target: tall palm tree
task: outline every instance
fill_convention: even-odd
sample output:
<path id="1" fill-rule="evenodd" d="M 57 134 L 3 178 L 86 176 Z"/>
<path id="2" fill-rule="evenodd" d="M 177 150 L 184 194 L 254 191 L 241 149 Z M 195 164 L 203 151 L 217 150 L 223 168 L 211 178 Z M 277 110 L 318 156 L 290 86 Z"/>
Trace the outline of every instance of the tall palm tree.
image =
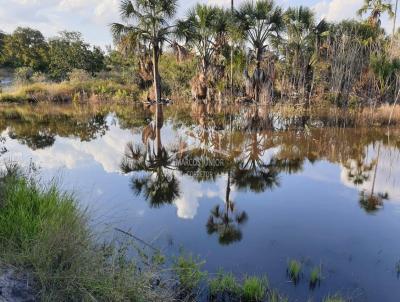
<path id="1" fill-rule="evenodd" d="M 361 16 L 367 13 L 368 12 L 370 12 L 368 19 L 368 20 L 372 25 L 376 26 L 380 26 L 381 22 L 381 15 L 384 13 L 388 13 L 389 17 L 393 19 L 394 15 L 392 4 L 389 1 L 385 0 L 364 0 L 364 4 L 363 5 L 358 11 L 358 15 Z"/>
<path id="2" fill-rule="evenodd" d="M 160 101 L 161 97 L 161 81 L 159 73 L 159 60 L 163 43 L 170 43 L 169 37 L 172 33 L 174 27 L 167 22 L 172 19 L 176 12 L 177 6 L 177 0 L 121 0 L 120 13 L 124 24 L 120 23 L 112 23 L 111 30 L 113 35 L 116 40 L 124 39 L 128 34 L 141 41 L 149 43 L 152 51 L 153 75 L 153 82 L 156 101 Z"/>
<path id="3" fill-rule="evenodd" d="M 275 6 L 273 0 L 258 0 L 256 1 L 247 1 L 241 6 L 236 14 L 237 22 L 241 24 L 241 28 L 245 33 L 246 40 L 250 44 L 255 56 L 256 68 L 253 75 L 253 79 L 255 86 L 255 98 L 258 102 L 261 85 L 267 76 L 261 68 L 261 63 L 267 50 L 269 45 L 269 41 L 278 38 L 282 27 L 282 11 L 280 7 Z"/>
<path id="4" fill-rule="evenodd" d="M 186 44 L 196 52 L 200 58 L 201 62 L 201 67 L 202 73 L 206 75 L 211 64 L 214 55 L 223 45 L 227 36 L 228 14 L 223 9 L 207 5 L 197 4 L 194 8 L 189 11 L 185 19 L 177 21 L 176 35 L 181 39 L 185 40 Z"/>
<path id="5" fill-rule="evenodd" d="M 289 84 L 288 90 L 303 93 L 309 92 L 312 76 L 311 60 L 313 55 L 316 50 L 315 40 L 315 36 L 317 29 L 314 14 L 311 9 L 301 6 L 297 8 L 289 8 L 283 16 L 287 37 L 283 43 L 279 43 L 283 46 L 283 52 L 285 55 L 285 74 L 288 78 L 286 82 Z"/>

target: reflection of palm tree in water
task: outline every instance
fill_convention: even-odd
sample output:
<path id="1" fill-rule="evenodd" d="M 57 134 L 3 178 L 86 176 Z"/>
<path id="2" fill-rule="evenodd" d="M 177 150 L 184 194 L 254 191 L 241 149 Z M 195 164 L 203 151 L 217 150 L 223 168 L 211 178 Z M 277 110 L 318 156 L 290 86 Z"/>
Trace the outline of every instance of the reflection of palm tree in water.
<path id="1" fill-rule="evenodd" d="M 238 211 L 234 202 L 230 199 L 231 187 L 231 171 L 229 171 L 228 176 L 226 190 L 225 203 L 225 207 L 221 209 L 220 205 L 216 205 L 212 210 L 206 225 L 208 234 L 218 234 L 219 239 L 219 243 L 223 245 L 228 245 L 234 242 L 240 241 L 242 239 L 242 235 L 241 226 L 247 221 L 248 217 L 246 211 Z"/>
<path id="2" fill-rule="evenodd" d="M 377 155 L 377 159 L 373 162 L 375 166 L 371 190 L 369 194 L 364 190 L 360 192 L 360 196 L 359 201 L 361 206 L 365 211 L 369 213 L 374 212 L 382 208 L 384 199 L 388 201 L 389 197 L 388 193 L 383 193 L 381 192 L 375 193 L 375 187 L 378 168 L 380 155 L 381 145 L 381 143 L 379 143 Z"/>
<path id="3" fill-rule="evenodd" d="M 133 176 L 131 186 L 134 192 L 138 195 L 142 193 L 149 202 L 152 207 L 158 207 L 164 204 L 172 204 L 179 196 L 179 182 L 171 170 L 173 170 L 173 158 L 162 144 L 161 137 L 161 129 L 163 125 L 163 112 L 162 105 L 156 104 L 155 121 L 150 123 L 143 131 L 142 135 L 142 139 L 144 147 L 138 146 L 134 147 L 132 144 L 128 144 L 126 152 L 121 165 L 121 169 L 124 173 L 148 171 L 147 175 L 140 177 Z"/>
<path id="4" fill-rule="evenodd" d="M 244 147 L 244 155 L 237 164 L 233 172 L 233 183 L 240 189 L 250 188 L 253 192 L 264 192 L 265 190 L 274 188 L 275 186 L 279 186 L 278 176 L 278 172 L 272 160 L 268 164 L 264 162 L 263 158 L 265 149 L 264 147 L 265 137 L 253 130 L 250 134 L 250 142 Z"/>
<path id="5" fill-rule="evenodd" d="M 355 163 L 355 166 L 350 163 L 352 162 L 349 162 L 343 166 L 348 169 L 348 173 L 347 176 L 350 182 L 351 181 L 355 186 L 362 185 L 362 184 L 370 179 L 370 174 L 377 162 L 373 161 L 369 164 L 365 164 L 361 159 L 357 159 Z"/>

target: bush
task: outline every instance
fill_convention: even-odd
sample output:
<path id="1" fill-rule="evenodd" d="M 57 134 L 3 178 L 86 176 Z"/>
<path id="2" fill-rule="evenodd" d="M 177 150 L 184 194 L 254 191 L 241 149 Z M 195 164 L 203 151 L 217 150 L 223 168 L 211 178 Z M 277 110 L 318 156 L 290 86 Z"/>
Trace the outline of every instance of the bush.
<path id="1" fill-rule="evenodd" d="M 19 84 L 26 84 L 30 82 L 31 82 L 34 72 L 32 68 L 28 67 L 20 67 L 15 70 L 15 81 Z"/>
<path id="2" fill-rule="evenodd" d="M 87 71 L 80 69 L 73 69 L 72 71 L 68 73 L 68 77 L 70 82 L 79 83 L 88 81 L 93 78 L 91 76 Z"/>

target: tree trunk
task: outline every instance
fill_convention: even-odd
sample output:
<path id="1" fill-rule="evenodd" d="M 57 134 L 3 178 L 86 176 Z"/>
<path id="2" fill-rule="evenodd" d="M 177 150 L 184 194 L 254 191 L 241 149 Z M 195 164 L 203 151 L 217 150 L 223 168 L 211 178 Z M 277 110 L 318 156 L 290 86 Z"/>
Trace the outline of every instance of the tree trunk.
<path id="1" fill-rule="evenodd" d="M 159 52 L 158 45 L 153 45 L 153 72 L 154 82 L 153 80 L 155 96 L 156 100 L 154 101 L 159 102 L 161 99 L 161 88 L 159 70 Z"/>
<path id="2" fill-rule="evenodd" d="M 393 26 L 392 38 L 392 42 L 393 44 L 396 28 L 397 14 L 398 4 L 398 0 L 396 0 L 394 15 Z"/>

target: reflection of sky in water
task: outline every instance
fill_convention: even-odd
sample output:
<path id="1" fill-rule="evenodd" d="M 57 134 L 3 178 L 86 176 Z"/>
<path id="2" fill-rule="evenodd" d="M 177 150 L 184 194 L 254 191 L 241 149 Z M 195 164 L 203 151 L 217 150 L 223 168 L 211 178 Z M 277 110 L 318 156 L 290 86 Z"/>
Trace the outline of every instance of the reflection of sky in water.
<path id="1" fill-rule="evenodd" d="M 166 247 L 166 239 L 207 259 L 206 268 L 213 271 L 220 267 L 237 272 L 261 273 L 268 272 L 272 285 L 302 301 L 310 297 L 318 299 L 333 290 L 352 297 L 357 301 L 395 301 L 400 295 L 399 281 L 395 275 L 395 263 L 400 260 L 400 243 L 398 236 L 400 229 L 400 153 L 398 149 L 381 146 L 374 191 L 388 193 L 390 201 L 384 201 L 384 208 L 369 216 L 359 206 L 359 191 L 371 189 L 374 169 L 369 172 L 369 177 L 363 184 L 355 185 L 348 177 L 349 169 L 356 164 L 351 162 L 346 166 L 322 161 L 312 163 L 306 161 L 301 172 L 292 174 L 280 173 L 279 178 L 280 187 L 260 193 L 237 189 L 232 185 L 230 199 L 235 201 L 237 209 L 246 211 L 249 218 L 243 229 L 243 239 L 231 245 L 221 246 L 215 236 L 208 235 L 205 226 L 211 210 L 215 205 L 224 205 L 228 176 L 224 174 L 217 177 L 215 181 L 198 182 L 191 177 L 174 172 L 180 184 L 180 196 L 172 205 L 154 209 L 150 208 L 142 196 L 136 196 L 130 188 L 132 173 L 124 176 L 120 171 L 120 164 L 128 142 L 141 143 L 141 132 L 122 129 L 108 117 L 109 129 L 104 136 L 89 142 L 81 142 L 77 139 L 57 137 L 53 146 L 33 151 L 16 140 L 7 139 L 6 145 L 9 152 L 5 156 L 26 165 L 32 160 L 39 166 L 43 180 L 59 177 L 64 188 L 74 190 L 82 201 L 84 206 L 88 206 L 96 224 L 116 225 L 140 235 L 145 239 Z M 287 260 L 292 257 L 305 260 L 305 279 L 312 266 L 323 264 L 324 281 L 315 292 L 309 292 L 306 279 L 296 287 L 286 281 L 285 271 Z M 181 138 L 189 144 L 196 143 L 196 139 L 188 135 L 188 131 L 174 130 L 172 123 L 166 123 L 162 129 L 162 145 L 176 145 Z M 366 147 L 364 163 L 369 163 L 376 158 L 378 145 Z M 268 163 L 281 149 L 277 146 L 264 151 L 261 158 Z"/>

